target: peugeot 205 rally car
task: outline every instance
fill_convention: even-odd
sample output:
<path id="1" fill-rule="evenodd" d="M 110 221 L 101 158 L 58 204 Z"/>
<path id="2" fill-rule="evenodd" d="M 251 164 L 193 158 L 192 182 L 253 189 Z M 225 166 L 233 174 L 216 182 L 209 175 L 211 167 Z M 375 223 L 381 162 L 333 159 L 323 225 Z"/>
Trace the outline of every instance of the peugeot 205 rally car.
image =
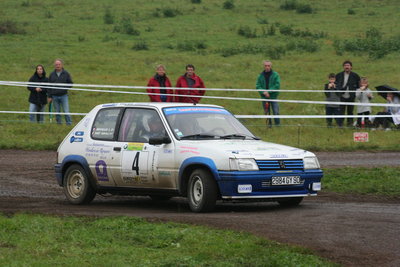
<path id="1" fill-rule="evenodd" d="M 158 200 L 178 196 L 187 196 L 191 210 L 196 212 L 211 211 L 218 200 L 234 201 L 241 200 L 261 200 L 276 201 L 282 205 L 298 205 L 305 196 L 316 195 L 321 188 L 321 179 L 323 175 L 316 157 L 313 153 L 300 149 L 261 141 L 246 128 L 229 112 L 222 107 L 213 105 L 199 105 L 175 103 L 114 103 L 98 105 L 83 118 L 65 138 L 58 148 L 58 158 L 55 167 L 58 184 L 63 187 L 68 201 L 73 204 L 89 203 L 99 193 L 138 195 L 147 195 Z"/>

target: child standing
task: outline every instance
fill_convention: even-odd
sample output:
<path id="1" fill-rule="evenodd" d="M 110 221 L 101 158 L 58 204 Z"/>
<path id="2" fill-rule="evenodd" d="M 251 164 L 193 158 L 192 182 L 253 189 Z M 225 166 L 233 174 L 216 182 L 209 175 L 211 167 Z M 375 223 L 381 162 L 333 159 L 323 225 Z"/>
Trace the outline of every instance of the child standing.
<path id="1" fill-rule="evenodd" d="M 368 88 L 368 80 L 365 76 L 360 79 L 360 86 L 361 87 L 356 90 L 356 95 L 355 99 L 360 103 L 370 103 L 370 102 L 373 97 L 372 95 L 372 91 Z M 365 118 L 357 118 L 357 127 L 361 127 L 364 125 L 371 125 L 370 121 L 369 121 L 368 117 L 371 113 L 371 106 L 364 105 L 362 106 L 357 106 L 357 114 L 360 115 L 365 115 Z"/>
<path id="2" fill-rule="evenodd" d="M 341 93 L 336 91 L 338 91 L 336 83 L 336 74 L 332 73 L 328 75 L 329 82 L 325 85 L 325 89 L 326 101 L 331 102 L 340 102 L 340 97 Z M 340 106 L 337 104 L 326 104 L 326 115 L 340 115 Z M 343 119 L 339 118 L 335 118 L 336 122 L 339 127 L 343 127 L 342 126 Z M 332 126 L 332 118 L 326 118 L 328 128 Z"/>

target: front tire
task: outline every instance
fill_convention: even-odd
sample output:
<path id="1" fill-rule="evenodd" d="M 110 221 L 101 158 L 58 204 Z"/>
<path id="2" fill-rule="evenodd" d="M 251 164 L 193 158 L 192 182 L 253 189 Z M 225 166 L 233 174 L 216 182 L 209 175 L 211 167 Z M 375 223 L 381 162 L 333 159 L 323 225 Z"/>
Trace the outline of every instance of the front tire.
<path id="1" fill-rule="evenodd" d="M 218 195 L 217 185 L 212 175 L 207 171 L 203 169 L 195 169 L 190 176 L 188 186 L 188 195 L 189 205 L 192 211 L 197 212 L 205 212 L 213 210 L 215 206 Z"/>
<path id="2" fill-rule="evenodd" d="M 94 198 L 96 194 L 95 190 L 92 187 L 88 178 L 88 176 L 83 168 L 79 164 L 74 164 L 69 167 L 65 173 L 63 186 L 64 190 L 64 194 L 65 194 L 68 201 L 72 204 L 86 204 L 91 202 Z"/>
<path id="3" fill-rule="evenodd" d="M 285 198 L 281 200 L 278 201 L 279 205 L 283 207 L 293 207 L 297 206 L 302 202 L 303 198 L 304 197 L 294 197 L 292 198 Z"/>

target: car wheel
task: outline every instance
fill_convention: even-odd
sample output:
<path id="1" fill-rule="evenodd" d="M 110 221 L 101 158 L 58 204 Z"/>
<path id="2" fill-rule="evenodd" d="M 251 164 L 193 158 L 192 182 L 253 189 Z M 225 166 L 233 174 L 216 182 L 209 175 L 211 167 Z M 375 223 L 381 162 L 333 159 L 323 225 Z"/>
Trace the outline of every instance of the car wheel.
<path id="1" fill-rule="evenodd" d="M 195 169 L 192 173 L 189 179 L 188 188 L 188 195 L 189 205 L 192 211 L 197 212 L 204 212 L 213 210 L 215 206 L 218 194 L 217 185 L 214 179 L 211 174 L 207 171 L 203 169 Z"/>
<path id="2" fill-rule="evenodd" d="M 66 196 L 68 201 L 73 204 L 84 204 L 89 203 L 92 201 L 96 194 L 95 190 L 92 187 L 85 171 L 80 165 L 74 164 L 69 167 L 66 172 L 63 185 L 64 189 L 64 192 Z"/>
<path id="3" fill-rule="evenodd" d="M 291 198 L 287 198 L 280 200 L 278 200 L 279 205 L 281 205 L 283 207 L 292 207 L 297 206 L 302 202 L 303 198 L 304 197 L 295 197 Z"/>

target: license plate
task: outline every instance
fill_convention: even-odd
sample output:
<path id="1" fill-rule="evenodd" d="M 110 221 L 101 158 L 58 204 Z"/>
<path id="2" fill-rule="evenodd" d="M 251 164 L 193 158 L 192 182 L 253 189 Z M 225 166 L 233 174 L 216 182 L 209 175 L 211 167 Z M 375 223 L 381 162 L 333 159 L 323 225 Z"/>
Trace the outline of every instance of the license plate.
<path id="1" fill-rule="evenodd" d="M 301 183 L 300 178 L 300 176 L 274 176 L 276 177 L 272 177 L 271 185 L 297 185 Z"/>

